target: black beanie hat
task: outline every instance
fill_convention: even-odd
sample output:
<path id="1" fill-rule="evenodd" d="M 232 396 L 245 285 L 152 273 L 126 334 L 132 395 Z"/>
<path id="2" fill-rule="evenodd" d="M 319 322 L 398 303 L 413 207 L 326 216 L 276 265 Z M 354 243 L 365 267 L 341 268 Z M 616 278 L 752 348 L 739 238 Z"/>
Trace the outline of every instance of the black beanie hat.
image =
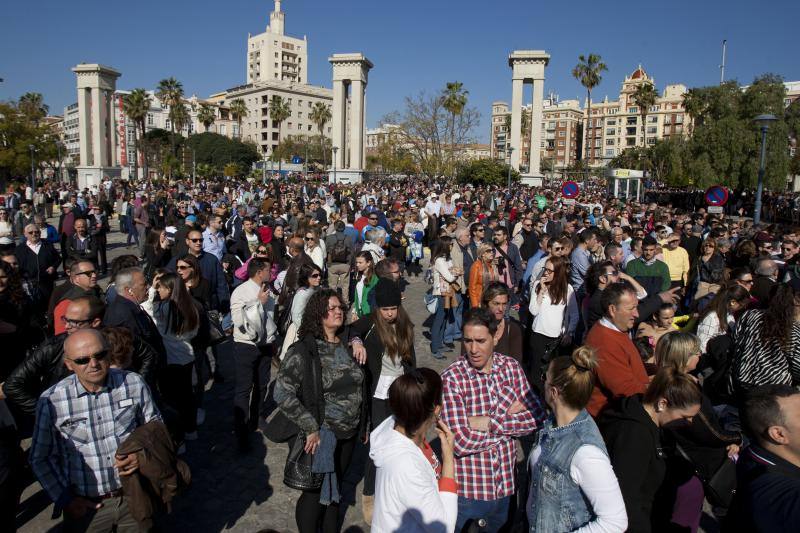
<path id="1" fill-rule="evenodd" d="M 398 283 L 389 279 L 384 278 L 380 278 L 374 289 L 377 307 L 396 307 L 401 305 L 401 292 Z"/>

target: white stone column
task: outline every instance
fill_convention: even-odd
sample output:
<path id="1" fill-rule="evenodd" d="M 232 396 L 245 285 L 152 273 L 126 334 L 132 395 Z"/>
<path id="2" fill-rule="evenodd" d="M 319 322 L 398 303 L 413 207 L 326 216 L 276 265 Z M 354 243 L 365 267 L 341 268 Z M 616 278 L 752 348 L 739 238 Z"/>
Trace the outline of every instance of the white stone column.
<path id="1" fill-rule="evenodd" d="M 91 144 L 92 142 L 92 151 L 94 155 L 94 166 L 103 166 L 107 165 L 107 153 L 104 134 L 105 124 L 105 116 L 108 108 L 104 108 L 104 101 L 101 88 L 92 89 L 91 102 L 91 118 L 93 126 Z"/>
<path id="2" fill-rule="evenodd" d="M 114 93 L 110 91 L 106 92 L 108 100 L 108 108 L 109 112 L 108 119 L 108 141 L 110 166 L 119 166 L 119 161 L 118 146 L 117 137 L 118 133 L 116 129 L 116 114 L 115 105 L 116 99 Z"/>
<path id="3" fill-rule="evenodd" d="M 91 107 L 91 98 L 92 88 L 78 88 L 79 126 L 80 166 L 88 166 L 94 164 L 94 155 L 92 149 L 92 130 Z"/>
<path id="4" fill-rule="evenodd" d="M 529 167 L 528 174 L 535 176 L 541 176 L 540 166 L 541 164 L 541 142 L 542 140 L 541 129 L 543 110 L 543 91 L 544 79 L 533 80 L 533 94 L 531 124 L 531 143 Z M 555 140 L 555 154 L 557 154 L 558 146 L 558 139 Z"/>
<path id="5" fill-rule="evenodd" d="M 345 113 L 346 107 L 346 97 L 344 83 L 343 81 L 333 81 L 333 88 L 332 123 L 332 146 L 339 148 L 335 154 L 335 166 L 342 170 L 345 151 L 344 143 L 345 139 L 344 131 L 345 133 L 346 117 Z"/>
<path id="6" fill-rule="evenodd" d="M 511 119 L 510 146 L 513 149 L 510 159 L 510 164 L 515 170 L 519 170 L 519 164 L 521 152 L 521 115 L 523 100 L 524 83 L 523 79 L 512 79 L 512 86 Z M 506 154 L 507 159 L 509 154 Z"/>
<path id="7" fill-rule="evenodd" d="M 350 131 L 350 144 L 349 149 L 350 157 L 348 169 L 358 170 L 362 169 L 361 165 L 363 153 L 363 132 L 362 127 L 364 119 L 363 116 L 364 85 L 361 80 L 356 79 L 351 81 L 351 88 Z"/>

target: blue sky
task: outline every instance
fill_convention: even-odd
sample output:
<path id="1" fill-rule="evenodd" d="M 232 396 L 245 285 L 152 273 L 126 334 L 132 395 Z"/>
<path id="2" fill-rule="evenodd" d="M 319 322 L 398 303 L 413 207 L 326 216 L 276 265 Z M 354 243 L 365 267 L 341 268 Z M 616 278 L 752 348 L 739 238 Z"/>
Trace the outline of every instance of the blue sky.
<path id="1" fill-rule="evenodd" d="M 691 87 L 718 83 L 722 39 L 729 40 L 726 76 L 747 84 L 759 73 L 774 72 L 789 80 L 800 80 L 800 63 L 797 59 L 796 21 L 800 19 L 800 3 L 795 0 L 769 0 L 758 3 L 734 0 L 569 2 L 444 0 L 383 1 L 379 0 L 283 0 L 288 35 L 309 37 L 310 83 L 330 86 L 331 71 L 327 59 L 331 53 L 362 52 L 374 63 L 367 92 L 368 126 L 374 126 L 384 114 L 402 107 L 404 96 L 442 88 L 447 81 L 462 81 L 469 92 L 470 102 L 484 115 L 477 137 L 487 140 L 491 101 L 510 100 L 511 86 L 507 55 L 514 49 L 546 49 L 552 56 L 546 72 L 545 93 L 553 91 L 563 99 L 585 95 L 570 73 L 580 53 L 599 53 L 610 67 L 594 96 L 616 98 L 622 79 L 641 63 L 654 78 L 660 91 L 667 83 L 683 83 Z M 55 115 L 75 100 L 75 79 L 69 68 L 80 62 L 100 62 L 122 71 L 118 88 L 154 88 L 159 80 L 172 75 L 182 81 L 187 94 L 207 95 L 245 82 L 246 34 L 264 32 L 273 0 L 227 0 L 220 2 L 177 0 L 142 0 L 122 2 L 103 0 L 12 0 L 4 4 L 0 48 L 0 100 L 14 99 L 28 91 L 42 92 Z"/>

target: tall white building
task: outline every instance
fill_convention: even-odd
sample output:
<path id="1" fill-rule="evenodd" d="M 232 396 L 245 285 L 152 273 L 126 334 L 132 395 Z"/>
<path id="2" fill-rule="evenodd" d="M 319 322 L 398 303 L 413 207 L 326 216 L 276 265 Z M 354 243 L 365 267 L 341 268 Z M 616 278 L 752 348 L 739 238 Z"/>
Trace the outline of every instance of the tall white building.
<path id="1" fill-rule="evenodd" d="M 265 32 L 257 35 L 248 35 L 247 54 L 247 84 L 264 81 L 284 81 L 302 84 L 307 84 L 307 65 L 308 61 L 307 46 L 307 40 L 305 36 L 301 39 L 285 35 L 285 15 L 281 10 L 281 0 L 274 0 L 274 11 L 270 13 L 270 22 Z"/>

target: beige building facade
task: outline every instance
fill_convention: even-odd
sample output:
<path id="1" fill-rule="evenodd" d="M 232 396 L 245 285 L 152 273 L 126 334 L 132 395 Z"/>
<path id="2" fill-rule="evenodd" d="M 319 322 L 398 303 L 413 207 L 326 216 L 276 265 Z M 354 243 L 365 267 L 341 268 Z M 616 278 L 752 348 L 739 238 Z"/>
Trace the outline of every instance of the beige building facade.
<path id="1" fill-rule="evenodd" d="M 307 72 L 308 59 L 307 40 L 305 36 L 301 39 L 285 35 L 285 14 L 281 9 L 281 0 L 274 0 L 274 11 L 270 13 L 270 21 L 265 32 L 257 35 L 248 35 L 247 52 L 247 83 L 282 81 L 306 84 L 308 79 Z"/>

